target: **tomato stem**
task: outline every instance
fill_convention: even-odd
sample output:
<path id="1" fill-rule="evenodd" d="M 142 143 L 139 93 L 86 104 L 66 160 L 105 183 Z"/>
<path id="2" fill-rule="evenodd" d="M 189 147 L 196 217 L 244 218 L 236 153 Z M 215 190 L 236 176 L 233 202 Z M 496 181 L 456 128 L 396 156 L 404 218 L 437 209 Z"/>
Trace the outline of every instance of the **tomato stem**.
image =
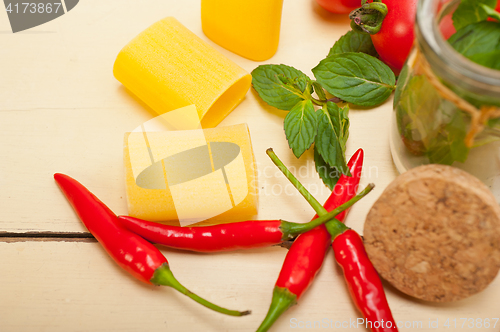
<path id="1" fill-rule="evenodd" d="M 351 20 L 351 27 L 355 30 L 364 32 L 370 34 L 375 34 L 380 31 L 383 21 L 388 12 L 388 8 L 385 4 L 380 2 L 375 1 L 370 3 L 365 3 L 359 8 L 353 11 L 348 15 Z"/>

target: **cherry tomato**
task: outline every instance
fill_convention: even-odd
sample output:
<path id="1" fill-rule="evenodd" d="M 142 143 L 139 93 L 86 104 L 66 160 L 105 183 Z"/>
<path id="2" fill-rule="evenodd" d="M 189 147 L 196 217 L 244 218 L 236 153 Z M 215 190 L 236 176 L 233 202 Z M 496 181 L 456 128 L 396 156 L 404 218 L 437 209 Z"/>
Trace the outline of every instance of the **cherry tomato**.
<path id="1" fill-rule="evenodd" d="M 397 74 L 399 74 L 412 48 L 414 40 L 414 28 L 416 12 L 416 7 L 418 0 L 381 0 L 388 7 L 388 13 L 384 19 L 380 30 L 378 33 L 371 35 L 372 41 L 382 61 L 388 65 Z"/>
<path id="2" fill-rule="evenodd" d="M 361 7 L 361 0 L 316 0 L 317 3 L 322 7 L 328 11 L 333 13 L 342 14 L 347 14 L 351 12 L 351 11 L 360 7 Z"/>

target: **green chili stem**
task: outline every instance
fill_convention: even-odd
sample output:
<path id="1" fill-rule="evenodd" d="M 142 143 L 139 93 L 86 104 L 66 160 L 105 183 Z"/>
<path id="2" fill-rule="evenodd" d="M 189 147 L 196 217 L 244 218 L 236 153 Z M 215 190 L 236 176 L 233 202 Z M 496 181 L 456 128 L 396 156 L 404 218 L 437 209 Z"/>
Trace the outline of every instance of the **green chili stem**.
<path id="1" fill-rule="evenodd" d="M 328 212 L 309 192 L 300 182 L 286 167 L 283 163 L 277 156 L 274 152 L 272 148 L 269 148 L 266 152 L 274 163 L 283 173 L 287 178 L 297 189 L 308 202 L 318 215 L 318 216 L 322 216 L 328 213 Z"/>
<path id="2" fill-rule="evenodd" d="M 169 286 L 204 306 L 217 312 L 228 315 L 233 316 L 242 316 L 247 315 L 251 313 L 250 311 L 239 311 L 226 309 L 216 305 L 202 298 L 195 294 L 190 291 L 177 281 L 177 280 L 173 275 L 167 263 L 163 265 L 156 269 L 153 276 L 150 281 L 154 284 L 157 285 Z"/>
<path id="3" fill-rule="evenodd" d="M 291 293 L 287 288 L 283 288 L 276 286 L 273 291 L 273 296 L 270 308 L 265 318 L 259 327 L 256 332 L 263 332 L 268 331 L 273 324 L 280 316 L 285 311 L 292 306 L 296 304 L 296 300 L 297 296 Z"/>
<path id="4" fill-rule="evenodd" d="M 343 233 L 347 230 L 349 229 L 346 225 L 336 220 L 330 220 L 324 225 L 331 236 L 332 240 L 333 240 L 339 235 Z"/>
<path id="5" fill-rule="evenodd" d="M 284 240 L 286 240 L 320 225 L 326 223 L 327 228 L 333 238 L 337 235 L 342 233 L 348 229 L 344 224 L 334 218 L 338 214 L 351 206 L 369 193 L 374 188 L 374 184 L 370 183 L 364 190 L 347 202 L 343 204 L 331 212 L 327 212 L 325 208 L 317 201 L 292 173 L 291 173 L 277 156 L 271 148 L 266 151 L 269 156 L 276 165 L 283 173 L 314 209 L 319 217 L 311 222 L 304 224 L 300 224 L 288 222 L 282 220 L 282 226 Z"/>
<path id="6" fill-rule="evenodd" d="M 307 223 L 298 223 L 290 222 L 283 220 L 281 226 L 283 233 L 284 241 L 295 237 L 316 227 L 328 222 L 336 217 L 340 213 L 349 208 L 369 193 L 374 188 L 375 184 L 369 183 L 367 187 L 351 199 L 330 212 Z M 342 225 L 344 224 L 338 222 Z"/>

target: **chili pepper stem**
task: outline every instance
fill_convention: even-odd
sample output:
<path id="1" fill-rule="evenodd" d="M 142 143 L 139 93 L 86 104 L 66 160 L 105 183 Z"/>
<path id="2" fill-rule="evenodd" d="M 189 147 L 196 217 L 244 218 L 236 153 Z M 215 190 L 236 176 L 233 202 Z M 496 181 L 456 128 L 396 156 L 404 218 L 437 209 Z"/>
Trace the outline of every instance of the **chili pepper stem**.
<path id="1" fill-rule="evenodd" d="M 332 240 L 333 240 L 339 235 L 343 233 L 349 229 L 345 224 L 338 222 L 332 222 L 328 221 L 325 225 L 325 226 L 327 230 L 331 236 Z"/>
<path id="2" fill-rule="evenodd" d="M 269 310 L 265 318 L 259 327 L 256 332 L 263 332 L 268 331 L 273 324 L 280 316 L 285 311 L 292 306 L 296 304 L 296 295 L 291 293 L 288 289 L 276 286 L 273 291 L 273 295 L 271 305 Z"/>
<path id="3" fill-rule="evenodd" d="M 346 210 L 369 193 L 374 188 L 374 184 L 370 183 L 367 187 L 354 197 L 345 203 L 328 213 L 307 223 L 298 223 L 290 222 L 282 220 L 281 227 L 283 234 L 283 240 L 287 240 L 293 238 L 318 226 L 322 224 L 329 224 L 331 229 L 337 228 L 343 231 L 339 232 L 341 233 L 347 229 L 342 223 L 338 222 L 329 223 L 333 218 L 345 210 Z"/>
<path id="4" fill-rule="evenodd" d="M 195 294 L 190 291 L 177 281 L 177 280 L 173 275 L 170 269 L 168 264 L 164 264 L 155 271 L 153 276 L 150 281 L 155 285 L 159 285 L 168 286 L 173 288 L 190 298 L 204 306 L 217 312 L 228 315 L 233 316 L 243 316 L 247 315 L 251 313 L 251 311 L 243 311 L 231 310 L 223 308 L 212 303 L 202 298 Z"/>
<path id="5" fill-rule="evenodd" d="M 328 212 L 309 192 L 300 182 L 286 167 L 283 163 L 277 156 L 274 152 L 272 148 L 268 148 L 266 152 L 273 162 L 284 174 L 287 178 L 295 187 L 308 202 L 318 215 L 318 216 L 322 216 L 328 213 Z"/>
<path id="6" fill-rule="evenodd" d="M 339 221 L 334 218 L 335 210 L 329 213 L 325 209 L 309 192 L 291 172 L 287 168 L 270 147 L 266 152 L 275 164 L 302 195 L 316 212 L 319 217 L 313 221 L 309 222 L 316 226 L 317 226 L 329 220 L 328 223 L 331 230 L 336 229 L 335 236 L 344 232 L 347 229 L 343 229 L 344 225 Z M 356 199 L 356 197 L 361 196 L 356 200 L 360 199 L 374 188 L 374 184 L 369 184 L 362 192 L 350 200 Z M 341 212 L 342 211 L 335 213 L 335 215 Z"/>

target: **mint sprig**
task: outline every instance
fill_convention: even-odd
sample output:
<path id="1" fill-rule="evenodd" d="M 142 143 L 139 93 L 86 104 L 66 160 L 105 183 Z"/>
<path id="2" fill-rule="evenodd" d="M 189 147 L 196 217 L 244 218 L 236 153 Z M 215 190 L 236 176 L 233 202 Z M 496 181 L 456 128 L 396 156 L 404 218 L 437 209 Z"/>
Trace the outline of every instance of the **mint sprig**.
<path id="1" fill-rule="evenodd" d="M 312 84 L 314 91 L 317 95 L 320 100 L 326 101 L 327 99 L 325 92 L 322 86 L 318 82 L 314 81 L 313 82 Z"/>
<path id="2" fill-rule="evenodd" d="M 317 148 L 315 145 L 314 150 L 314 154 L 315 168 L 320 177 L 326 186 L 332 189 L 340 178 L 341 172 L 335 167 L 330 166 L 323 158 L 319 153 Z"/>
<path id="3" fill-rule="evenodd" d="M 500 49 L 489 52 L 475 54 L 469 57 L 470 60 L 476 63 L 489 68 L 497 70 L 500 70 Z"/>
<path id="4" fill-rule="evenodd" d="M 497 0 L 462 0 L 457 8 L 454 12 L 452 16 L 453 24 L 457 31 L 468 25 L 482 21 L 486 20 L 488 16 L 488 12 L 484 10 L 483 4 L 492 9 L 496 7 Z"/>
<path id="5" fill-rule="evenodd" d="M 297 158 L 298 158 L 311 146 L 315 139 L 317 131 L 317 115 L 311 100 L 303 100 L 295 105 L 285 117 L 284 124 L 285 133 L 290 147 Z"/>
<path id="6" fill-rule="evenodd" d="M 470 57 L 476 54 L 487 53 L 498 50 L 500 50 L 500 23 L 485 21 L 471 24 L 459 30 L 448 39 L 448 41 L 455 50 L 466 57 Z"/>
<path id="7" fill-rule="evenodd" d="M 491 18 L 495 20 L 500 21 L 500 13 L 498 12 L 494 9 L 485 4 L 481 3 L 480 4 L 481 8 L 485 11 L 489 18 Z"/>
<path id="8" fill-rule="evenodd" d="M 459 30 L 448 39 L 448 41 L 455 50 L 472 61 L 489 68 L 500 70 L 500 22 L 482 21 L 468 25 Z"/>
<path id="9" fill-rule="evenodd" d="M 310 81 L 309 77 L 300 71 L 292 67 L 285 65 L 261 65 L 252 71 L 252 85 L 262 99 L 268 104 L 282 110 L 290 110 L 300 101 L 307 99 L 307 95 L 303 95 L 306 91 L 306 87 Z"/>
<path id="10" fill-rule="evenodd" d="M 350 30 L 337 41 L 330 50 L 328 56 L 344 53 L 351 52 L 359 52 L 371 55 L 376 57 L 378 55 L 376 50 L 371 39 L 370 35 L 365 33 L 360 33 L 353 30 Z"/>
<path id="11" fill-rule="evenodd" d="M 314 157 L 316 169 L 323 182 L 332 190 L 341 174 L 350 175 L 346 162 L 346 147 L 349 134 L 349 107 L 345 101 L 358 105 L 367 106 L 377 105 L 386 100 L 395 88 L 395 78 L 390 68 L 373 56 L 377 55 L 369 36 L 352 31 L 349 31 L 334 44 L 327 57 L 313 70 L 316 80 L 310 78 L 301 71 L 286 65 L 260 65 L 252 71 L 252 86 L 267 104 L 282 110 L 289 111 L 284 120 L 284 129 L 289 146 L 296 157 L 300 157 L 314 144 Z"/>
<path id="12" fill-rule="evenodd" d="M 367 54 L 361 53 L 347 52 L 349 53 L 335 54 L 328 57 L 320 62 L 312 71 L 318 82 L 323 85 L 328 92 L 346 101 L 357 105 L 366 106 L 375 106 L 384 102 L 391 94 L 395 87 L 395 76 L 391 69 L 381 61 Z"/>
<path id="13" fill-rule="evenodd" d="M 327 164 L 337 168 L 342 173 L 350 176 L 345 155 L 346 145 L 349 133 L 349 123 L 348 114 L 349 108 L 347 107 L 340 108 L 332 102 L 328 102 L 322 109 L 318 110 L 319 115 L 318 124 L 318 132 L 315 143 L 318 152 Z"/>
<path id="14" fill-rule="evenodd" d="M 467 160 L 468 154 L 470 149 L 465 145 L 465 139 L 467 132 L 466 128 L 467 128 L 464 112 L 457 111 L 452 117 L 450 121 L 438 132 L 438 136 L 433 139 L 426 153 L 430 163 L 436 163 L 448 165 L 452 165 L 455 161 L 464 162 Z"/>

